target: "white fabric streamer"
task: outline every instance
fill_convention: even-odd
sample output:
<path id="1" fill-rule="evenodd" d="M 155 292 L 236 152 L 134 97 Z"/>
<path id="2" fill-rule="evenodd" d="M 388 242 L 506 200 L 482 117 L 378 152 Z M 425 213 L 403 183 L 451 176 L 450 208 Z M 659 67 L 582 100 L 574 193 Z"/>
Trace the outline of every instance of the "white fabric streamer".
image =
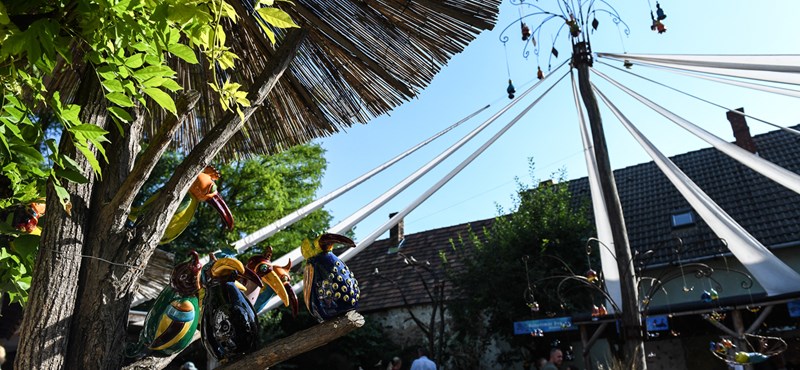
<path id="1" fill-rule="evenodd" d="M 630 95 L 639 101 L 678 125 L 711 145 L 720 151 L 753 170 L 797 193 L 800 194 L 800 175 L 796 174 L 762 158 L 736 145 L 723 140 L 653 102 L 633 91 L 600 72 L 592 68 L 593 72 Z"/>
<path id="2" fill-rule="evenodd" d="M 372 244 L 377 238 L 399 222 L 402 219 L 442 187 L 476 158 L 481 154 L 515 124 L 564 78 L 566 73 L 540 96 L 480 147 L 471 154 L 452 170 L 410 204 L 396 214 L 357 244 L 355 248 L 352 248 L 342 253 L 339 257 L 342 261 L 347 261 L 354 256 Z M 264 308 L 262 312 L 276 308 L 282 303 L 278 296 L 273 296 Z M 530 92 L 530 91 L 548 78 L 538 82 L 509 104 L 508 108 Z M 302 291 L 304 283 L 301 281 L 293 285 L 292 289 L 299 295 Z"/>
<path id="3" fill-rule="evenodd" d="M 593 145 L 588 130 L 579 96 L 578 89 L 574 78 L 571 74 L 573 94 L 577 111 L 586 164 L 597 233 L 597 238 L 602 244 L 598 246 L 604 280 L 607 292 L 616 305 L 622 302 L 621 289 L 618 264 L 615 253 L 613 236 L 605 202 L 602 193 L 601 185 L 598 175 L 596 158 Z M 613 314 L 615 309 L 612 304 L 608 311 Z"/>
<path id="4" fill-rule="evenodd" d="M 800 67 L 780 64 L 774 65 L 738 63 L 705 62 L 689 60 L 662 59 L 626 54 L 598 53 L 598 57 L 603 57 L 618 60 L 632 60 L 642 64 L 647 64 L 678 69 L 706 73 L 757 80 L 790 84 L 800 85 Z M 793 56 L 792 61 L 798 57 Z"/>
<path id="5" fill-rule="evenodd" d="M 709 226 L 717 236 L 725 240 L 731 252 L 763 287 L 769 296 L 795 292 L 800 284 L 800 274 L 784 263 L 744 229 L 720 207 L 681 170 L 653 145 L 613 104 L 608 98 L 593 85 L 594 90 L 636 140 L 645 150 L 659 168 L 698 214 Z"/>

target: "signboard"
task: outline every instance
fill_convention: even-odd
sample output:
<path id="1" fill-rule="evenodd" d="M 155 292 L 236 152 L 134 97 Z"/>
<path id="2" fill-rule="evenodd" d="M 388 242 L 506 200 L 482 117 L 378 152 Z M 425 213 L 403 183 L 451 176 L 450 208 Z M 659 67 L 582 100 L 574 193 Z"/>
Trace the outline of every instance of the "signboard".
<path id="1" fill-rule="evenodd" d="M 791 301 L 787 302 L 787 307 L 789 314 L 790 317 L 800 317 L 800 300 L 794 300 L 796 301 Z"/>
<path id="2" fill-rule="evenodd" d="M 518 322 L 514 322 L 514 335 L 528 335 L 538 329 L 542 332 L 554 332 L 572 330 L 577 330 L 577 328 L 572 325 L 571 317 L 558 317 L 549 319 L 531 320 Z"/>
<path id="3" fill-rule="evenodd" d="M 646 317 L 646 324 L 648 332 L 655 331 L 665 331 L 669 330 L 669 326 L 668 317 L 665 315 L 654 315 Z"/>

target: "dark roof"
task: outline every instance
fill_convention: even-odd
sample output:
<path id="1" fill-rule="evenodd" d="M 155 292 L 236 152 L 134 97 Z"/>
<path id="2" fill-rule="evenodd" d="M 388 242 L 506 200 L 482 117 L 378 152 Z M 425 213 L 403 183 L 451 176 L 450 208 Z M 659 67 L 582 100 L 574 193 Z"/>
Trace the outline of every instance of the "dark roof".
<path id="1" fill-rule="evenodd" d="M 769 248 L 800 244 L 800 195 L 767 179 L 712 148 L 708 148 L 671 157 L 672 161 L 751 234 Z M 670 223 L 673 212 L 691 210 L 689 205 L 656 166 L 650 162 L 613 171 L 621 200 L 631 247 L 641 252 L 652 249 L 657 253 L 648 263 L 652 266 L 673 261 L 674 237 L 679 236 L 684 243 L 681 259 L 709 258 L 727 250 L 706 224 L 698 217 L 694 226 L 674 229 Z M 398 289 L 391 283 L 372 274 L 377 267 L 381 274 L 395 280 L 407 296 L 409 304 L 421 304 L 430 302 L 421 283 L 412 269 L 403 262 L 404 257 L 398 254 L 389 254 L 390 240 L 379 240 L 348 263 L 357 276 L 362 294 L 359 309 L 364 312 L 403 306 L 402 298 Z M 421 261 L 429 260 L 434 267 L 440 264 L 439 251 L 446 252 L 451 269 L 460 269 L 458 258 L 468 258 L 469 250 L 463 250 L 461 255 L 456 256 L 449 242 L 451 238 L 467 237 L 469 226 L 476 232 L 492 224 L 493 218 L 407 235 L 400 252 Z M 775 131 L 753 137 L 761 157 L 796 173 L 800 173 L 800 137 L 780 131 Z M 569 187 L 576 205 L 589 199 L 588 181 L 586 177 L 570 181 Z"/>
<path id="2" fill-rule="evenodd" d="M 494 219 L 487 219 L 478 221 L 406 235 L 401 248 L 395 253 L 389 253 L 389 249 L 393 246 L 390 239 L 379 240 L 353 258 L 348 265 L 357 277 L 361 293 L 358 311 L 365 312 L 394 307 L 405 306 L 400 290 L 390 281 L 374 274 L 376 267 L 382 276 L 394 280 L 401 287 L 410 305 L 428 303 L 430 300 L 419 277 L 413 267 L 404 262 L 404 258 L 414 257 L 418 263 L 430 262 L 432 268 L 439 270 L 442 263 L 439 253 L 444 253 L 447 258 L 449 268 L 457 271 L 463 266 L 458 262 L 469 255 L 469 250 L 456 251 L 452 248 L 451 239 L 468 238 L 470 229 L 482 235 L 482 229 L 491 225 Z M 446 299 L 454 293 L 451 285 L 446 285 L 445 293 Z M 422 275 L 431 281 L 431 275 L 423 272 Z"/>
<path id="3" fill-rule="evenodd" d="M 707 148 L 675 156 L 670 159 L 737 222 L 768 248 L 775 248 L 800 241 L 800 228 L 797 223 L 800 212 L 800 195 L 764 177 L 713 148 Z M 671 214 L 691 210 L 690 206 L 653 162 L 649 162 L 613 171 L 623 209 L 630 245 L 633 250 L 643 252 L 652 249 L 656 254 L 648 264 L 657 265 L 672 262 L 677 244 L 675 237 L 680 237 L 684 244 L 681 259 L 704 258 L 728 251 L 723 242 L 719 240 L 704 221 L 697 216 L 695 226 L 672 228 Z M 753 137 L 760 157 L 796 173 L 800 173 L 800 137 L 781 131 L 775 131 Z M 569 182 L 574 199 L 585 199 L 589 197 L 588 181 L 586 177 Z"/>

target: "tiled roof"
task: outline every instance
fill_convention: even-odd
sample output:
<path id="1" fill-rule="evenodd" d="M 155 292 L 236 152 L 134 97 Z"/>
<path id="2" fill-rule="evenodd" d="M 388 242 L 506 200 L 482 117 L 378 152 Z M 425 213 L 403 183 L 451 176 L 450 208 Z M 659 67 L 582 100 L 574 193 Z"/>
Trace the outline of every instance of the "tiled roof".
<path id="1" fill-rule="evenodd" d="M 374 274 L 376 267 L 382 276 L 390 278 L 401 285 L 409 304 L 429 303 L 430 299 L 425 291 L 423 284 L 414 268 L 404 262 L 404 258 L 414 257 L 418 263 L 430 262 L 432 268 L 439 270 L 442 262 L 439 253 L 444 253 L 448 261 L 448 268 L 458 270 L 462 266 L 459 261 L 469 250 L 454 251 L 450 241 L 461 236 L 467 239 L 470 228 L 481 235 L 484 227 L 490 226 L 494 219 L 488 219 L 407 235 L 398 253 L 388 253 L 391 246 L 389 239 L 376 241 L 371 246 L 360 253 L 347 263 L 357 278 L 361 292 L 358 311 L 365 312 L 394 307 L 404 306 L 400 291 L 389 281 Z M 445 293 L 446 299 L 453 294 L 452 286 L 446 285 Z M 430 274 L 423 272 L 422 276 L 428 278 L 429 283 L 432 278 Z"/>
<path id="2" fill-rule="evenodd" d="M 800 212 L 800 195 L 768 179 L 712 148 L 708 148 L 671 157 L 672 161 L 683 171 L 724 210 L 767 248 L 800 242 L 800 227 L 797 222 Z M 655 265 L 671 262 L 676 245 L 675 236 L 680 237 L 684 243 L 682 259 L 701 258 L 728 251 L 703 220 L 698 217 L 695 226 L 680 228 L 672 228 L 671 214 L 691 209 L 688 203 L 672 185 L 653 162 L 650 162 L 613 171 L 622 205 L 631 249 L 641 252 L 653 249 L 656 256 L 648 263 Z M 753 137 L 760 157 L 796 173 L 800 173 L 800 137 L 781 131 L 775 131 Z M 576 199 L 589 197 L 588 178 L 581 178 L 570 182 L 570 189 Z"/>
<path id="3" fill-rule="evenodd" d="M 757 239 L 770 248 L 800 243 L 800 195 L 793 192 L 767 179 L 712 148 L 708 148 L 671 157 L 672 161 L 679 167 L 717 203 Z M 727 250 L 698 216 L 695 226 L 672 229 L 671 216 L 674 212 L 690 210 L 689 205 L 652 161 L 614 171 L 631 247 L 641 252 L 652 249 L 656 252 L 648 264 L 655 265 L 673 261 L 676 235 L 684 241 L 682 260 L 709 257 Z M 359 311 L 368 312 L 404 305 L 399 291 L 389 282 L 373 274 L 377 267 L 382 275 L 390 277 L 402 286 L 410 305 L 430 302 L 421 283 L 411 267 L 405 264 L 401 255 L 388 253 L 390 243 L 389 239 L 378 241 L 347 263 L 358 278 L 362 294 Z M 408 235 L 400 251 L 407 256 L 414 256 L 417 261 L 429 260 L 434 267 L 440 264 L 439 251 L 446 253 L 452 269 L 461 267 L 451 247 L 450 238 L 466 237 L 469 224 L 474 232 L 491 225 L 492 218 Z M 796 173 L 800 173 L 800 137 L 779 130 L 753 137 L 761 157 Z M 586 177 L 570 181 L 569 186 L 576 203 L 589 198 L 588 181 Z"/>

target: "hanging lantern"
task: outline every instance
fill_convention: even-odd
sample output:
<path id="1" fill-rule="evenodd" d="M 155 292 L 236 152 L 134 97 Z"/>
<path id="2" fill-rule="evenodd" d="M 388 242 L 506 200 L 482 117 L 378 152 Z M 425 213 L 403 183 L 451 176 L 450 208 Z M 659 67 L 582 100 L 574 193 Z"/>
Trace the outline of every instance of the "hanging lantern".
<path id="1" fill-rule="evenodd" d="M 591 24 L 594 30 L 597 30 L 599 23 L 599 22 L 595 17 Z"/>
<path id="2" fill-rule="evenodd" d="M 627 69 L 631 69 L 633 65 L 628 59 L 624 60 L 623 66 Z"/>
<path id="3" fill-rule="evenodd" d="M 707 303 L 711 302 L 712 301 L 711 294 L 707 291 L 703 291 L 700 298 L 702 302 Z"/>
<path id="4" fill-rule="evenodd" d="M 717 291 L 712 288 L 709 292 L 710 294 L 710 298 L 712 301 L 716 301 L 719 299 L 719 295 Z"/>
<path id="5" fill-rule="evenodd" d="M 531 33 L 530 29 L 526 23 L 522 22 L 521 25 L 522 41 L 527 41 L 529 37 L 530 39 Z"/>
<path id="6" fill-rule="evenodd" d="M 656 19 L 660 21 L 665 19 L 666 17 L 666 15 L 662 8 L 661 8 L 659 3 L 657 1 L 656 6 Z"/>
<path id="7" fill-rule="evenodd" d="M 539 66 L 537 66 L 537 77 L 539 80 L 543 80 L 544 79 L 544 75 L 543 72 Z"/>
<path id="8" fill-rule="evenodd" d="M 535 301 L 531 303 L 528 303 L 528 307 L 530 308 L 532 312 L 538 312 L 540 308 L 538 302 Z"/>
<path id="9" fill-rule="evenodd" d="M 586 277 L 589 283 L 594 283 L 598 280 L 598 276 L 597 272 L 592 269 L 589 269 L 586 273 Z"/>
<path id="10" fill-rule="evenodd" d="M 663 23 L 657 20 L 656 23 L 656 28 L 659 34 L 665 33 L 667 29 Z"/>
<path id="11" fill-rule="evenodd" d="M 551 52 L 557 59 L 558 57 L 558 51 L 554 46 L 551 50 Z"/>
<path id="12" fill-rule="evenodd" d="M 516 91 L 514 87 L 511 79 L 509 79 L 509 84 L 507 88 L 508 97 L 509 99 L 513 99 Z"/>
<path id="13" fill-rule="evenodd" d="M 579 26 L 576 21 L 572 20 L 573 21 L 568 21 L 567 23 L 569 26 L 570 33 L 572 37 L 577 38 L 580 34 L 581 30 Z"/>

